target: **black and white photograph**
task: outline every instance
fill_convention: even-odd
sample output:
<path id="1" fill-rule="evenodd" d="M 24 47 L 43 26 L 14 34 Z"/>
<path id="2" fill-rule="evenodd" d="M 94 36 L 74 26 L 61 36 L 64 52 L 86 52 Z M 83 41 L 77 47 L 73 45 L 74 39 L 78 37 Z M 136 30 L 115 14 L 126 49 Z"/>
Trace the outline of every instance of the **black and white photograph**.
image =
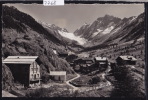
<path id="1" fill-rule="evenodd" d="M 145 15 L 144 4 L 104 4 L 66 4 L 62 6 L 45 6 L 42 4 L 11 4 L 7 3 L 2 5 L 2 51 L 2 97 L 38 97 L 36 98 L 45 97 L 110 97 L 124 98 L 139 97 L 145 98 L 146 95 L 145 90 L 145 20 Z"/>

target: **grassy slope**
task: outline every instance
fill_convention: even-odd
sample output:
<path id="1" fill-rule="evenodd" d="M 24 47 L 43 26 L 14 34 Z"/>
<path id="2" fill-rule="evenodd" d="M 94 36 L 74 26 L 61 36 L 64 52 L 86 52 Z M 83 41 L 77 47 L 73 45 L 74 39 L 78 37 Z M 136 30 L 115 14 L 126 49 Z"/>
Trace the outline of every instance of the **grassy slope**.
<path id="1" fill-rule="evenodd" d="M 54 36 L 47 31 L 43 26 L 38 23 L 30 16 L 17 10 L 16 8 L 11 7 L 3 6 L 3 21 L 2 40 L 2 57 L 5 58 L 8 56 L 15 56 L 13 55 L 22 56 L 28 56 L 26 55 L 33 56 L 39 56 L 39 58 L 37 61 L 41 68 L 41 75 L 44 76 L 51 70 L 64 70 L 71 74 L 75 72 L 73 70 L 69 68 L 70 66 L 67 62 L 66 60 L 60 58 L 56 55 L 54 53 L 52 50 L 52 48 L 58 49 L 57 50 L 57 52 L 67 52 L 64 50 L 65 48 L 60 40 L 59 40 Z M 7 79 L 6 73 L 4 73 L 3 78 L 6 79 Z M 10 86 L 5 83 L 4 82 L 4 87 Z M 10 73 L 12 72 L 8 71 L 10 72 L 9 75 L 7 76 L 11 76 Z M 10 78 L 11 81 L 12 79 L 12 77 L 8 77 Z"/>

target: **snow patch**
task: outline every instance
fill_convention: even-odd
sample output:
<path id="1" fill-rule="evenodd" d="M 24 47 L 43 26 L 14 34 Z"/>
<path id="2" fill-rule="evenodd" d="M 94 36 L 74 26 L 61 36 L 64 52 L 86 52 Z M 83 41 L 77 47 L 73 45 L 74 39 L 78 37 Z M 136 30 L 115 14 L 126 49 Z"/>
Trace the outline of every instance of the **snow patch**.
<path id="1" fill-rule="evenodd" d="M 99 33 L 103 31 L 104 30 L 97 29 L 97 32 L 94 32 L 92 36 L 93 37 L 97 35 Z"/>
<path id="2" fill-rule="evenodd" d="M 61 31 L 58 30 L 59 34 L 64 37 L 69 38 L 69 39 L 77 41 L 78 43 L 82 45 L 86 43 L 87 40 L 83 38 L 79 37 L 81 36 L 76 36 L 72 33 L 69 33 Z"/>
<path id="3" fill-rule="evenodd" d="M 114 29 L 112 33 L 114 33 L 118 31 L 120 28 L 121 30 L 121 27 L 117 27 L 119 28 Z"/>
<path id="4" fill-rule="evenodd" d="M 130 23 L 136 19 L 138 17 L 134 16 L 129 22 Z"/>
<path id="5" fill-rule="evenodd" d="M 52 26 L 52 24 L 48 24 L 48 23 L 40 21 L 37 22 L 43 25 L 47 28 Z"/>
<path id="6" fill-rule="evenodd" d="M 141 41 L 145 39 L 144 38 L 141 38 L 137 39 L 137 41 Z"/>
<path id="7" fill-rule="evenodd" d="M 106 34 L 111 32 L 111 30 L 115 27 L 113 26 L 106 28 L 102 33 L 102 34 Z"/>

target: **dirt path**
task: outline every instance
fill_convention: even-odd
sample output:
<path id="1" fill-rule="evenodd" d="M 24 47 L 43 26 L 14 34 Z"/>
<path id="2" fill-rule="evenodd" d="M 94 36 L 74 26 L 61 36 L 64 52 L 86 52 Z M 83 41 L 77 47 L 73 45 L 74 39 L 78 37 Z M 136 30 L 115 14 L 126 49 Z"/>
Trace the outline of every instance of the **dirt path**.
<path id="1" fill-rule="evenodd" d="M 72 87 L 73 88 L 73 92 L 74 91 L 78 90 L 78 87 L 76 87 L 69 83 L 70 82 L 80 77 L 80 75 L 76 73 L 77 75 L 78 76 L 74 78 L 67 81 L 66 80 L 66 84 Z"/>
<path id="2" fill-rule="evenodd" d="M 108 73 L 111 69 L 111 67 L 109 65 L 107 69 L 105 72 L 105 73 L 102 74 L 102 78 L 106 79 L 109 86 L 110 84 L 111 86 L 111 82 L 105 78 L 106 73 Z"/>
<path id="3" fill-rule="evenodd" d="M 93 88 L 83 89 L 78 88 L 80 87 L 73 86 L 73 85 L 68 82 L 70 82 L 80 77 L 80 75 L 76 73 L 77 75 L 78 76 L 74 78 L 67 81 L 66 80 L 66 84 L 72 87 L 73 89 L 73 91 L 79 90 L 80 92 L 93 90 Z M 111 70 L 110 65 L 106 71 L 101 73 L 102 74 L 102 78 L 107 80 L 106 84 L 102 84 L 99 86 L 94 88 L 98 89 L 106 87 L 111 85 L 110 81 L 108 81 L 105 77 L 106 73 L 107 73 Z"/>

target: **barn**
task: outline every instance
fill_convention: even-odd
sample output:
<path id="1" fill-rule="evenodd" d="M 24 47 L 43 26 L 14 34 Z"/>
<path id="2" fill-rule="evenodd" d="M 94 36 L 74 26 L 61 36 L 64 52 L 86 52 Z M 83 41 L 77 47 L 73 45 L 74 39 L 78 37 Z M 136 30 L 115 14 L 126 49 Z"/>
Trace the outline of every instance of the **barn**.
<path id="1" fill-rule="evenodd" d="M 136 63 L 137 59 L 135 57 L 131 56 L 120 56 L 118 57 L 117 57 L 116 61 L 118 65 L 136 65 Z"/>
<path id="2" fill-rule="evenodd" d="M 66 80 L 66 71 L 50 71 L 50 75 L 49 73 L 51 79 L 58 82 L 65 82 Z"/>
<path id="3" fill-rule="evenodd" d="M 8 66 L 11 71 L 14 78 L 14 82 L 19 82 L 20 84 L 24 85 L 25 88 L 39 86 L 40 84 L 40 67 L 37 63 L 36 61 L 38 57 L 39 56 L 8 56 L 7 58 L 2 61 L 2 63 L 3 63 Z"/>

